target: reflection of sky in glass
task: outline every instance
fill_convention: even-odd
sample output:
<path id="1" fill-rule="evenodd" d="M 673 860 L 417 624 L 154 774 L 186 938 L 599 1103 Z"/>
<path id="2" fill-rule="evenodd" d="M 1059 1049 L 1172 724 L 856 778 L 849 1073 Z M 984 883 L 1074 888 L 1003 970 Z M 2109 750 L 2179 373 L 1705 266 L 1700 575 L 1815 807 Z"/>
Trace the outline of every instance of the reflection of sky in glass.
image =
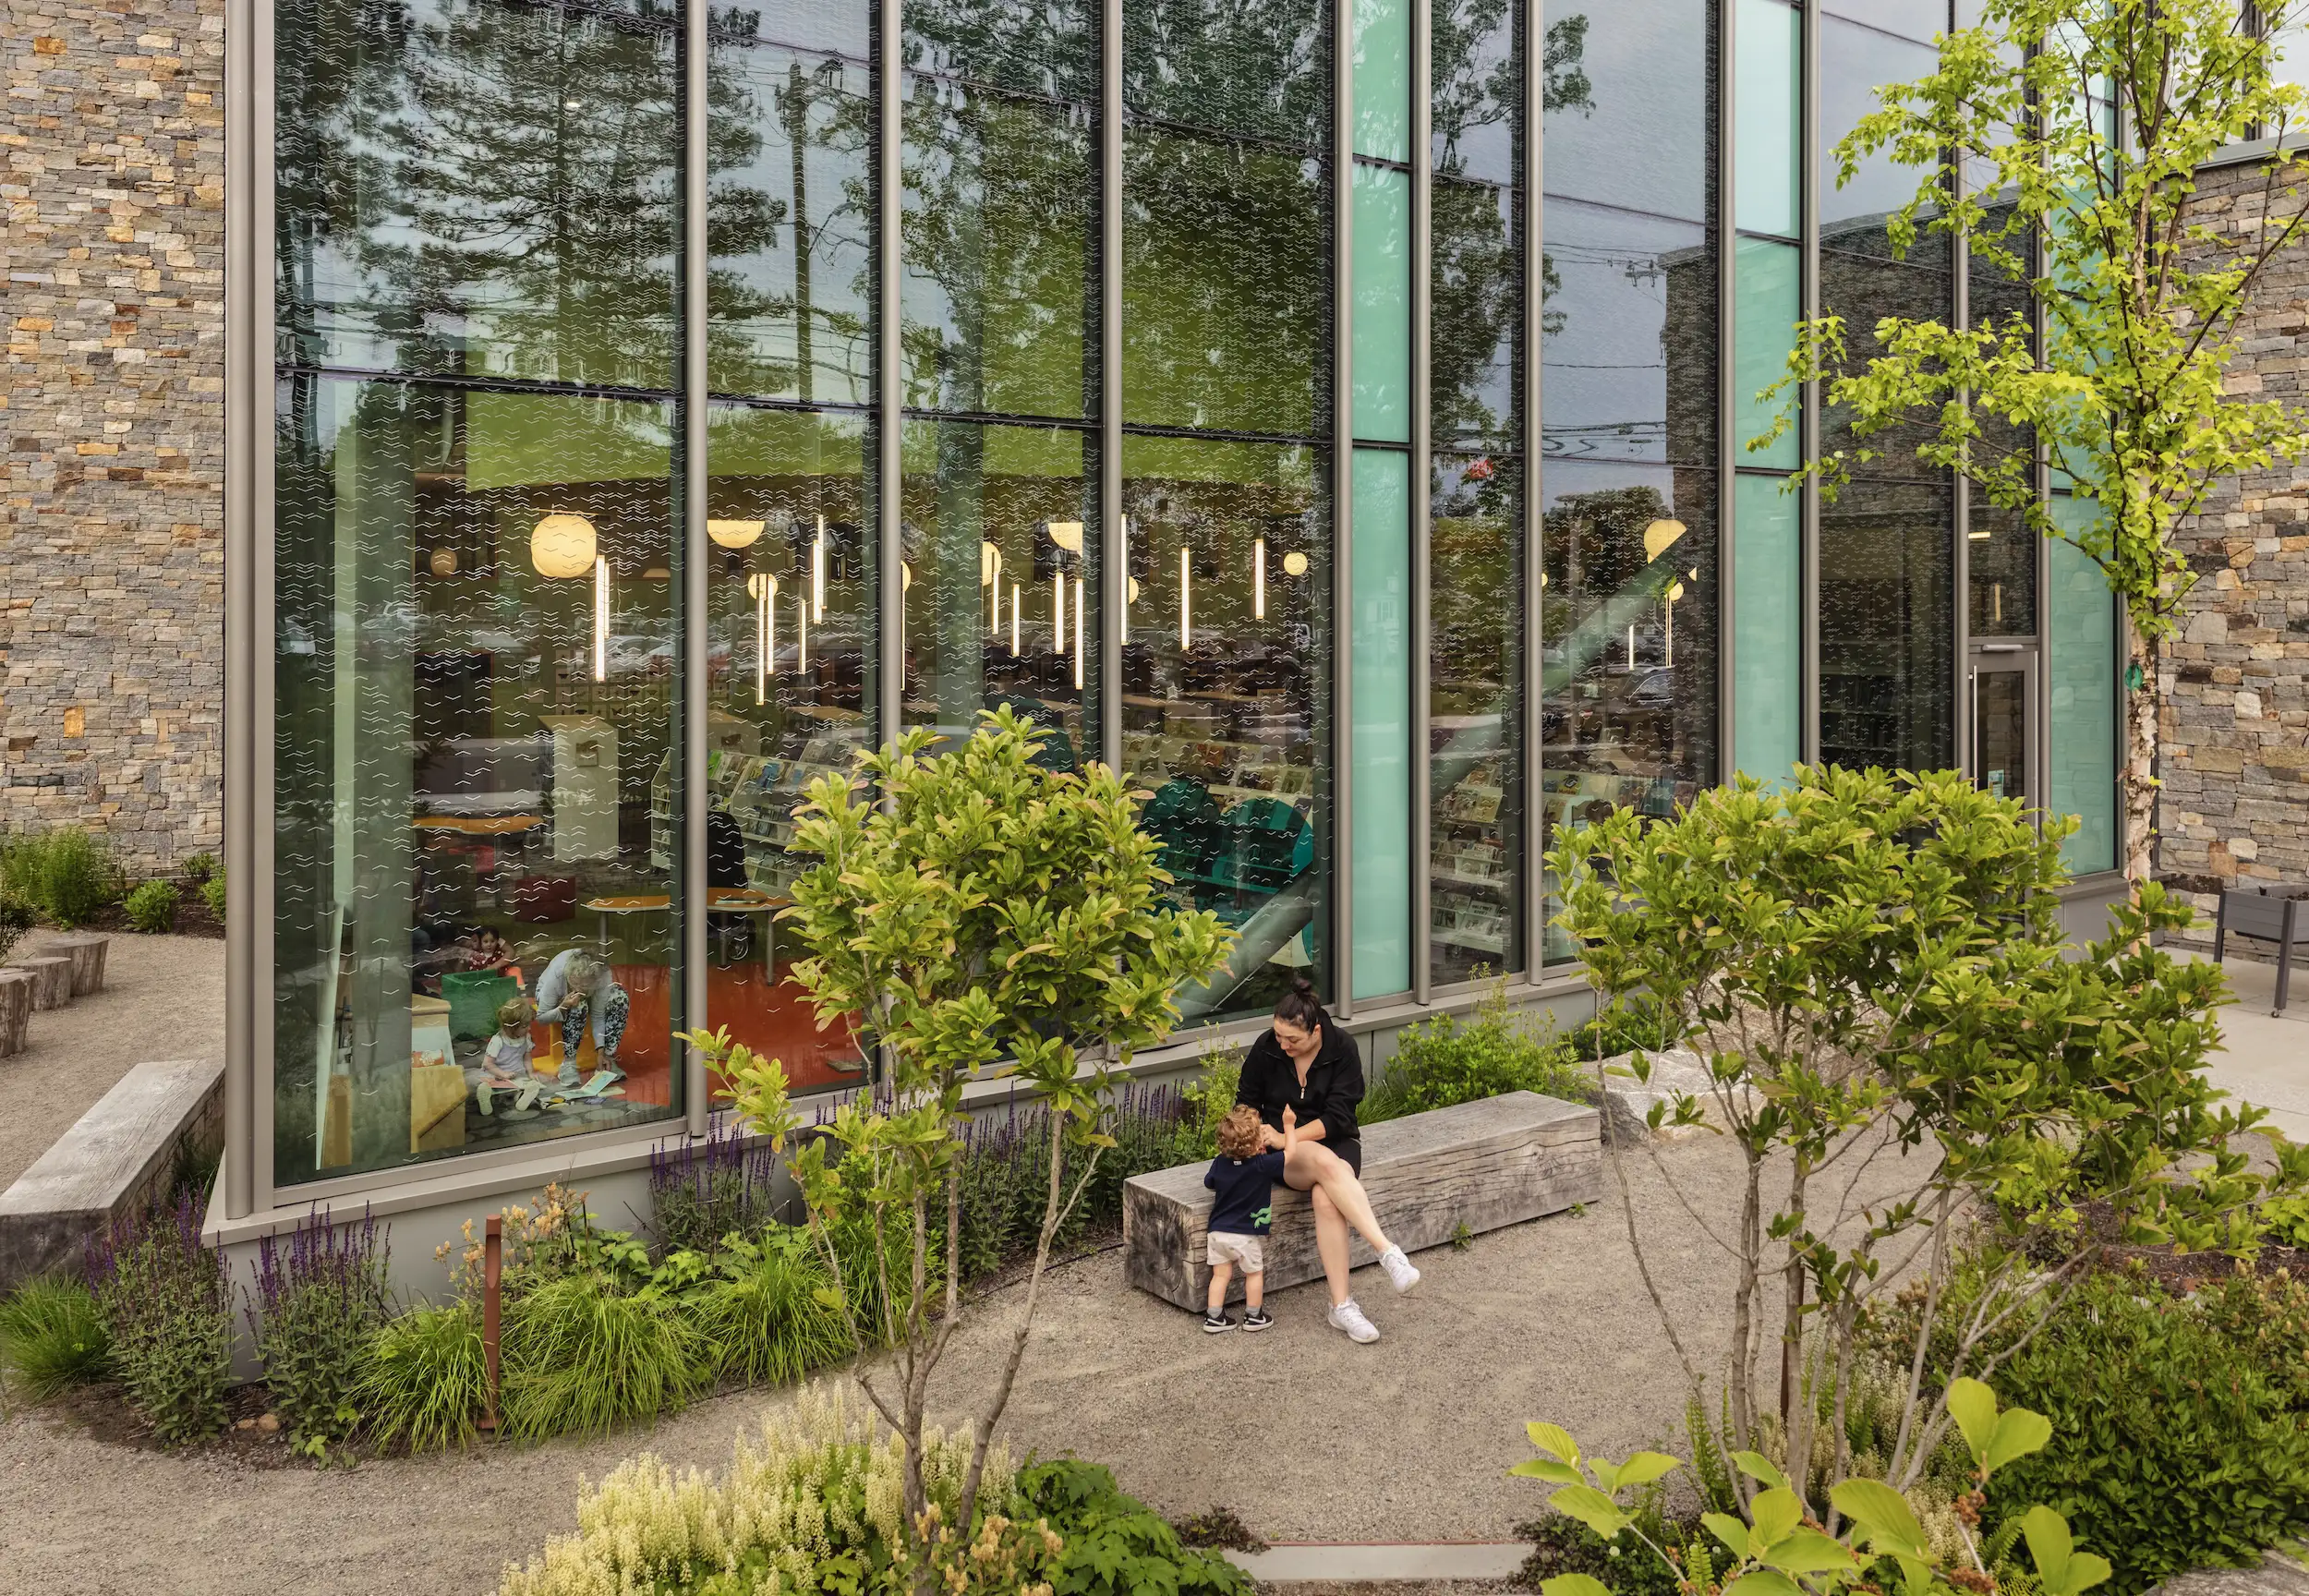
<path id="1" fill-rule="evenodd" d="M 1820 125 L 1822 146 L 1820 197 L 1822 224 L 1895 211 L 1916 193 L 1922 173 L 1916 168 L 1896 166 L 1888 151 L 1880 151 L 1864 163 L 1850 182 L 1837 187 L 1835 146 L 1866 115 L 1880 107 L 1874 86 L 1916 80 L 1933 72 L 1938 60 L 1933 48 L 1831 16 L 1823 19 Z"/>
<path id="2" fill-rule="evenodd" d="M 1596 205 L 1573 203 L 1549 196 L 1545 252 L 1562 284 L 1549 296 L 1549 311 L 1562 320 L 1544 341 L 1543 432 L 1550 457 L 1609 460 L 1662 460 L 1666 457 L 1669 369 L 1665 339 L 1672 272 L 1709 272 L 1701 226 Z"/>
<path id="3" fill-rule="evenodd" d="M 1601 5 L 1592 0 L 1552 0 L 1545 12 L 1550 26 L 1584 13 L 1588 25 L 1581 67 L 1590 84 L 1591 111 L 1553 106 L 1545 115 L 1545 184 L 1549 199 L 1575 198 L 1701 222 L 1707 217 L 1708 21 L 1706 0 L 1664 0 L 1641 6 Z"/>
<path id="4" fill-rule="evenodd" d="M 734 5 L 724 0 L 710 6 L 711 26 L 717 33 L 729 33 L 814 51 L 836 53 L 861 63 L 872 60 L 871 7 L 862 4 L 830 5 L 822 0 L 745 0 Z"/>

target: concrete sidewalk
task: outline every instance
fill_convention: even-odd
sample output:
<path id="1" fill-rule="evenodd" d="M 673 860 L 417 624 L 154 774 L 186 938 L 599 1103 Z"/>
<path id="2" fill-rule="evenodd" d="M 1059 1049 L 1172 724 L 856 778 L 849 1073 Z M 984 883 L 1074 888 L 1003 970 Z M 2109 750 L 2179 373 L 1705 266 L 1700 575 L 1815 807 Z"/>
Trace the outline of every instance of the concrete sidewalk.
<path id="1" fill-rule="evenodd" d="M 2268 1110 L 2271 1123 L 2296 1141 L 2309 1141 L 2309 959 L 2296 970 L 2289 1006 L 2282 1014 L 2272 1014 L 2276 973 L 2274 965 L 2231 957 L 2222 962 L 2236 1001 L 2218 1015 L 2226 1046 L 2210 1060 L 2210 1074 L 2215 1083 L 2243 1100 Z"/>

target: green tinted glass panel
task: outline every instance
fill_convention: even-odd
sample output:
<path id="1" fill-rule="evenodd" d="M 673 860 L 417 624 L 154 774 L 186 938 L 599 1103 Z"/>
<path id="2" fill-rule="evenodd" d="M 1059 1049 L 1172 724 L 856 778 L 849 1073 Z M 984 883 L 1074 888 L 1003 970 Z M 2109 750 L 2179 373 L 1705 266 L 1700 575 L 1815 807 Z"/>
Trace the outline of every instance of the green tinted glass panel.
<path id="1" fill-rule="evenodd" d="M 1350 641 L 1353 716 L 1352 820 L 1353 995 L 1360 999 L 1400 992 L 1410 986 L 1410 823 L 1408 456 L 1396 451 L 1359 450 L 1353 454 L 1352 635 Z"/>
<path id="2" fill-rule="evenodd" d="M 2117 730 L 2116 677 L 2119 669 L 2115 606 L 2103 571 L 2073 544 L 2053 540 L 2049 549 L 2049 810 L 2080 817 L 2081 828 L 2064 842 L 2063 853 L 2070 869 L 2077 875 L 2118 866 Z M 2072 531 L 2087 524 L 2098 511 L 2094 502 L 2062 497 L 2052 500 L 2054 520 Z"/>
<path id="3" fill-rule="evenodd" d="M 1410 178 L 1408 173 L 1358 164 L 1354 169 L 1353 266 L 1355 299 L 1353 330 L 1354 435 L 1360 439 L 1408 441 L 1410 411 L 1409 240 Z"/>
<path id="4" fill-rule="evenodd" d="M 1758 395 L 1783 376 L 1793 342 L 1793 328 L 1799 316 L 1799 251 L 1796 247 L 1743 237 L 1737 241 L 1735 258 L 1735 439 L 1743 464 L 1793 470 L 1798 464 L 1798 438 L 1792 427 L 1765 449 L 1752 452 L 1746 446 L 1769 429 L 1776 414 L 1795 401 L 1785 393 L 1765 401 Z"/>
<path id="5" fill-rule="evenodd" d="M 1784 490 L 1782 478 L 1742 476 L 1736 484 L 1735 541 L 1735 748 L 1739 768 L 1767 780 L 1784 780 L 1801 756 L 1801 643 L 1798 497 Z"/>
<path id="6" fill-rule="evenodd" d="M 1408 64 L 1410 54 L 1409 0 L 1355 0 L 1354 91 L 1355 153 L 1399 163 L 1409 159 Z"/>
<path id="7" fill-rule="evenodd" d="M 1741 230 L 1793 236 L 1799 228 L 1798 109 L 1797 78 L 1801 24 L 1800 14 L 1780 0 L 1740 0 L 1736 18 L 1736 126 L 1735 221 Z"/>

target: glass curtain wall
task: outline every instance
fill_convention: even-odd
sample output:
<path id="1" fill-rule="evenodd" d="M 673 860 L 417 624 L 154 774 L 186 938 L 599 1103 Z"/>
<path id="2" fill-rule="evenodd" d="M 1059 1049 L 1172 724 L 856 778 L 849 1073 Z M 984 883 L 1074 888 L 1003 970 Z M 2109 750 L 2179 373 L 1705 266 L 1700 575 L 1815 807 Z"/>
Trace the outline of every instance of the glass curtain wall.
<path id="1" fill-rule="evenodd" d="M 1780 0 L 1735 0 L 1735 119 L 1733 446 L 1735 464 L 1733 744 L 1739 768 L 1767 780 L 1785 780 L 1803 755 L 1801 499 L 1789 490 L 1801 447 L 1800 429 L 1793 425 L 1760 448 L 1781 414 L 1795 421 L 1798 405 L 1794 396 L 1762 397 L 1784 373 L 1802 302 L 1801 65 L 1805 12 Z"/>
<path id="2" fill-rule="evenodd" d="M 1429 393 L 1430 603 L 1429 717 L 1431 978 L 1441 984 L 1524 966 L 1521 859 L 1525 836 L 1522 750 L 1525 591 L 1524 329 L 1523 29 L 1520 6 L 1490 0 L 1446 0 L 1433 6 L 1431 96 L 1432 236 Z"/>
<path id="3" fill-rule="evenodd" d="M 390 29 L 345 0 L 296 0 L 276 12 L 276 326 L 273 1169 L 281 1186 L 666 1116 L 679 1108 L 673 869 L 652 841 L 653 787 L 679 734 L 674 461 L 681 127 L 679 15 L 647 3 L 541 6 L 490 0 L 417 0 Z"/>
<path id="4" fill-rule="evenodd" d="M 1261 1009 L 1298 970 L 1325 987 L 1332 781 L 1329 459 L 1332 416 L 1330 12 L 1322 0 L 1220 8 L 1191 0 L 1155 0 L 1127 8 L 1124 65 L 1122 516 L 1127 603 L 1118 630 L 1123 765 L 1153 795 L 1144 812 L 1181 901 L 1217 911 L 1241 932 L 1229 971 L 1184 1003 L 1191 1018 Z"/>
<path id="5" fill-rule="evenodd" d="M 1953 500 L 1950 476 L 1922 466 L 1913 453 L 1922 433 L 1895 429 L 1875 435 L 1867 444 L 1879 457 L 1857 466 L 1853 482 L 1821 509 L 1819 543 L 1819 758 L 1846 766 L 1944 769 L 1953 762 Z M 1919 175 L 1880 152 L 1839 187 L 1833 147 L 1876 103 L 1873 86 L 1921 78 L 1935 66 L 1934 35 L 1952 26 L 1946 0 L 1829 0 L 1816 19 L 1821 32 L 1819 283 L 1822 310 L 1844 317 L 1856 368 L 1875 351 L 1868 331 L 1884 316 L 1946 317 L 1952 307 L 1951 253 L 1944 235 L 1926 234 L 1903 260 L 1894 260 L 1885 219 L 1915 194 Z M 1853 453 L 1859 447 L 1840 412 L 1831 406 L 1822 417 L 1822 451 Z"/>
<path id="6" fill-rule="evenodd" d="M 1637 8 L 1548 0 L 1545 127 L 1542 524 L 1545 625 L 1542 780 L 1538 852 L 1550 846 L 1555 828 L 1585 826 L 1620 804 L 1663 816 L 1717 776 L 1718 264 L 1717 6 L 1709 0 L 1664 0 Z M 1571 958 L 1575 949 L 1551 926 L 1542 953 L 1551 961 Z"/>

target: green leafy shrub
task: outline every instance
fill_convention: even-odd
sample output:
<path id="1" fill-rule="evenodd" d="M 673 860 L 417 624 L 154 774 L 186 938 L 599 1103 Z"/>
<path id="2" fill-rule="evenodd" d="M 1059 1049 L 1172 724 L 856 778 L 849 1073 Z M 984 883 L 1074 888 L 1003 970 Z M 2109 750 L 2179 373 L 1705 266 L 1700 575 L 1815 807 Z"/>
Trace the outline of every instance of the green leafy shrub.
<path id="1" fill-rule="evenodd" d="M 1381 1078 L 1358 1109 L 1358 1120 L 1369 1124 L 1521 1089 L 1581 1102 L 1592 1092 L 1569 1046 L 1510 1011 L 1503 985 L 1493 989 L 1469 1019 L 1445 1014 L 1404 1029 Z"/>
<path id="2" fill-rule="evenodd" d="M 173 1445 L 199 1439 L 221 1430 L 226 1418 L 224 1397 L 229 1377 L 231 1300 L 224 1258 L 199 1242 L 205 1203 L 197 1191 L 186 1188 L 172 1204 L 124 1221 L 109 1233 L 91 1259 L 96 1295 L 114 1349 L 114 1364 L 127 1391 L 161 1442 Z"/>
<path id="3" fill-rule="evenodd" d="M 133 928 L 139 933 L 157 935 L 173 931 L 180 899 L 177 889 L 170 882 L 151 879 L 129 892 L 124 903 L 124 910 Z"/>
<path id="4" fill-rule="evenodd" d="M 204 851 L 188 857 L 181 867 L 187 879 L 197 887 L 203 885 L 223 871 L 221 862 L 215 853 Z"/>
<path id="5" fill-rule="evenodd" d="M 674 1469 L 652 1454 L 638 1455 L 579 1494 L 576 1533 L 550 1539 L 541 1554 L 504 1575 L 500 1596 L 595 1596 L 603 1591 L 650 1591 L 655 1596 L 734 1596 L 763 1590 L 887 1591 L 904 1541 L 901 1444 L 868 1411 L 854 1411 L 840 1388 L 804 1390 L 791 1412 L 768 1415 L 757 1436 L 741 1437 L 727 1470 Z M 928 1499 L 949 1523 L 956 1519 L 972 1436 L 925 1431 L 922 1475 Z M 988 1454 L 981 1492 L 990 1502 L 1009 1499 L 1013 1471 L 998 1443 Z"/>
<path id="6" fill-rule="evenodd" d="M 1165 1592 L 1183 1596 L 1251 1596 L 1253 1581 L 1217 1552 L 1183 1546 L 1174 1528 L 1142 1503 L 1120 1491 L 1110 1470 L 1100 1465 L 1068 1458 L 1028 1465 L 1018 1472 L 1011 1517 L 1045 1521 L 1064 1542 L 1051 1582 L 1057 1596 L 1130 1596 L 1136 1592 Z"/>
<path id="7" fill-rule="evenodd" d="M 1050 1130 L 1046 1111 L 1037 1106 L 971 1120 L 965 1133 L 961 1173 L 963 1220 L 961 1251 L 965 1279 L 980 1277 L 1034 1251 L 1048 1193 Z M 1123 1184 L 1133 1176 L 1207 1157 L 1200 1149 L 1199 1107 L 1176 1088 L 1127 1086 L 1111 1100 L 1105 1130 L 1115 1141 L 1098 1158 L 1077 1202 L 1054 1233 L 1054 1248 L 1071 1249 L 1092 1231 L 1111 1230 L 1121 1223 Z"/>
<path id="8" fill-rule="evenodd" d="M 44 1401 L 72 1385 L 102 1378 L 110 1370 L 110 1339 L 94 1295 L 84 1282 L 69 1277 L 45 1276 L 29 1280 L 0 1302 L 0 1384 L 33 1401 Z"/>
<path id="9" fill-rule="evenodd" d="M 852 1347 L 839 1307 L 820 1293 L 831 1292 L 832 1281 L 805 1231 L 774 1227 L 757 1243 L 732 1237 L 720 1264 L 729 1276 L 713 1286 L 695 1308 L 696 1323 L 714 1372 L 723 1378 L 780 1382 L 797 1380 L 809 1371 L 849 1355 Z"/>
<path id="10" fill-rule="evenodd" d="M 226 916 L 226 874 L 221 866 L 213 875 L 200 884 L 199 889 L 204 902 L 213 919 L 222 924 Z"/>
<path id="11" fill-rule="evenodd" d="M 317 1453 L 350 1436 L 359 1419 L 355 1395 L 364 1359 L 387 1312 L 386 1256 L 379 1245 L 373 1221 L 336 1227 L 319 1215 L 298 1225 L 284 1248 L 272 1236 L 260 1240 L 256 1288 L 247 1310 L 276 1409 L 298 1445 Z"/>
<path id="12" fill-rule="evenodd" d="M 461 1300 L 440 1306 L 419 1306 L 387 1321 L 373 1336 L 352 1398 L 370 1437 L 381 1446 L 404 1441 L 413 1452 L 469 1446 L 478 1434 L 478 1422 L 487 1405 L 488 1386 L 481 1310 L 477 1304 Z"/>
<path id="13" fill-rule="evenodd" d="M 41 834 L 14 840 L 0 853 L 0 887 L 29 902 L 42 916 L 68 930 L 81 925 L 117 898 L 117 879 L 108 848 L 102 840 L 77 828 L 62 828 Z"/>
<path id="14" fill-rule="evenodd" d="M 599 1434 L 625 1422 L 651 1421 L 685 1404 L 709 1379 L 707 1346 L 696 1325 L 675 1298 L 647 1291 L 626 1295 L 599 1272 L 582 1271 L 545 1281 L 518 1298 L 508 1313 L 501 1353 L 503 1434 L 510 1439 L 536 1439 L 564 1433 Z"/>
<path id="15" fill-rule="evenodd" d="M 2262 1550 L 2309 1527 L 2309 1423 L 2304 1423 L 2303 1354 L 2309 1319 L 2298 1289 L 2271 1294 L 2246 1282 L 2225 1283 L 2204 1300 L 2175 1298 L 2145 1282 L 2108 1275 L 2090 1281 L 1993 1379 L 2001 1396 L 2044 1413 L 2054 1424 L 2052 1444 L 1998 1476 L 1989 1495 L 1991 1519 L 2009 1517 L 2022 1502 L 2044 1501 L 2068 1516 L 2081 1539 L 2107 1551 L 2114 1596 L 2130 1596 L 2190 1567 L 2257 1563 Z M 2261 1360 L 2274 1350 L 2291 1357 L 2291 1367 Z"/>
<path id="16" fill-rule="evenodd" d="M 1232 1107 L 1238 1094 L 1244 1052 L 1239 1047 L 1207 1053 L 1202 1072 L 1181 1091 L 1190 1110 L 1189 1125 L 1192 1139 L 1192 1161 L 1216 1157 L 1218 1127 Z"/>
<path id="17" fill-rule="evenodd" d="M 659 1243 L 668 1251 L 712 1251 L 728 1235 L 753 1236 L 774 1219 L 777 1202 L 775 1151 L 768 1144 L 717 1124 L 707 1136 L 652 1152 L 649 1178 L 653 1231 Z"/>
<path id="18" fill-rule="evenodd" d="M 35 923 L 37 915 L 31 903 L 10 889 L 0 888 L 0 958 L 5 958 Z"/>

